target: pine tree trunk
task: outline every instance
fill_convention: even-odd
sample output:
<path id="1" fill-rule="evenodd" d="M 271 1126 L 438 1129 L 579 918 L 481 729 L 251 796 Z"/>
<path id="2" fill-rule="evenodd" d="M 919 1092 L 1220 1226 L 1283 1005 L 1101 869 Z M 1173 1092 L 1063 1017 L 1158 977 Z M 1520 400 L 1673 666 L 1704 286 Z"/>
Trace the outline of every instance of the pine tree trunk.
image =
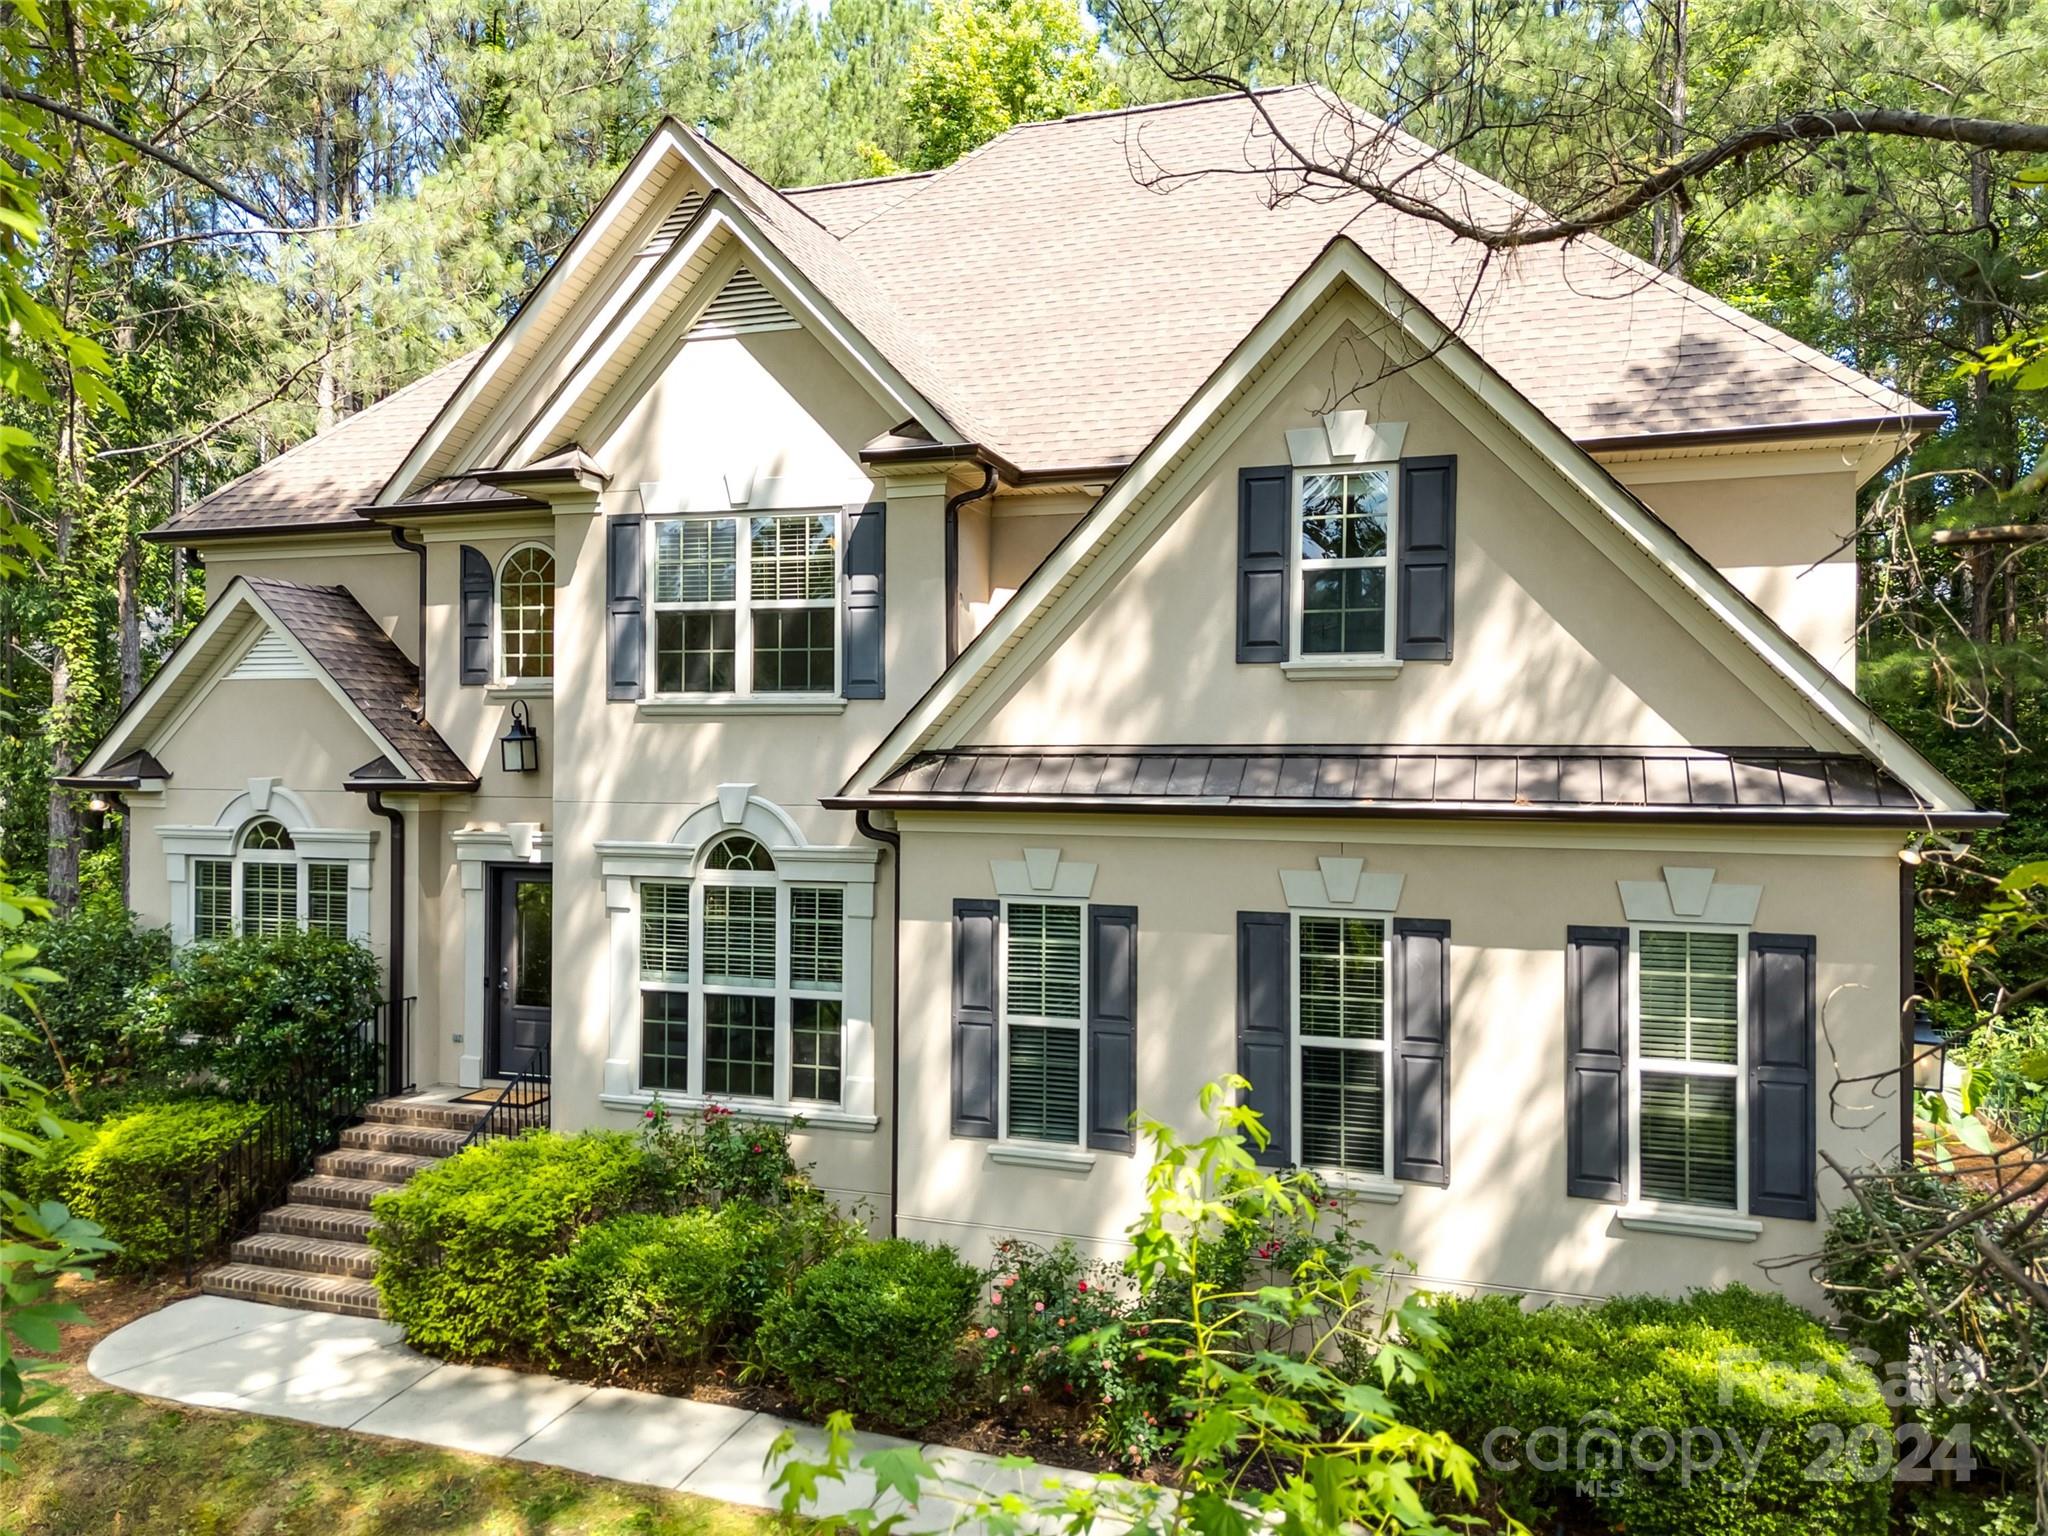
<path id="1" fill-rule="evenodd" d="M 1666 164 L 1680 159 L 1684 152 L 1689 102 L 1687 89 L 1689 0 L 1669 0 L 1670 10 L 1666 28 L 1661 106 L 1663 117 L 1658 133 L 1660 158 Z M 1657 204 L 1652 216 L 1652 262 L 1662 270 L 1682 275 L 1686 209 L 1675 195 Z"/>

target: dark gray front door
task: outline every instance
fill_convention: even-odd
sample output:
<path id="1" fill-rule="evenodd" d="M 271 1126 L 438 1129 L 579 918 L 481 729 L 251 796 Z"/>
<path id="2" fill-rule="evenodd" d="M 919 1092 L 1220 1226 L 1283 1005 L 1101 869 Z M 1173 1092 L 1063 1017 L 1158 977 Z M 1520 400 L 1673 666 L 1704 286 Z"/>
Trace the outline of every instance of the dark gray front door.
<path id="1" fill-rule="evenodd" d="M 491 941 L 492 971 L 487 979 L 492 1017 L 489 1069 L 493 1076 L 508 1077 L 537 1065 L 535 1054 L 548 1048 L 550 1038 L 552 965 L 552 871 L 546 866 L 494 867 Z"/>

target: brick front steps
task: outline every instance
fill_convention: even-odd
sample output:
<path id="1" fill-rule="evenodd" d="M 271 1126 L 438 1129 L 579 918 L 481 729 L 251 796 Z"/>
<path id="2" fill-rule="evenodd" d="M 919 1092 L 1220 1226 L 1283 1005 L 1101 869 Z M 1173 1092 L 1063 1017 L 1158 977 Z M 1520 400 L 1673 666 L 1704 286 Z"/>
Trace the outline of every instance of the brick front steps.
<path id="1" fill-rule="evenodd" d="M 373 1222 L 369 1207 L 376 1196 L 402 1186 L 414 1173 L 453 1153 L 487 1107 L 430 1099 L 382 1099 L 366 1107 L 364 1121 L 343 1131 L 339 1148 L 316 1159 L 313 1174 L 292 1184 L 288 1202 L 262 1215 L 258 1233 L 234 1243 L 228 1262 L 201 1275 L 199 1289 L 208 1294 L 364 1317 L 381 1315 L 373 1280 L 374 1256 L 366 1241 Z"/>

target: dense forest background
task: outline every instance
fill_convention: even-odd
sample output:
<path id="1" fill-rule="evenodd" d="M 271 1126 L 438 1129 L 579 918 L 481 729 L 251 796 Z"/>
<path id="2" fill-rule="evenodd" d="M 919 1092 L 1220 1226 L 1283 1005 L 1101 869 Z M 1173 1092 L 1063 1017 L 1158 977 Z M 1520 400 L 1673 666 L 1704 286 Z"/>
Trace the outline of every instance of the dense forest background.
<path id="1" fill-rule="evenodd" d="M 624 160 L 665 113 L 698 125 L 767 178 L 786 186 L 944 165 L 1017 121 L 1248 85 L 1316 78 L 1558 210 L 1594 206 L 1641 173 L 1744 126 L 1840 104 L 2048 123 L 2048 9 L 2015 0 L 1639 0 L 1332 5 L 1329 0 L 1092 0 L 1086 16 L 1067 0 L 354 0 L 112 0 L 13 13 L 13 88 L 79 111 L 59 132 L 0 144 L 33 181 L 49 230 L 25 270 L 31 294 L 105 357 L 103 374 L 58 365 L 26 396 L 0 392 L 0 453 L 17 429 L 49 448 L 50 473 L 0 481 L 8 512 L 40 537 L 25 578 L 0 585 L 0 862 L 63 905 L 119 885 L 120 826 L 49 783 L 73 766 L 197 613 L 201 587 L 174 550 L 139 539 L 175 508 L 490 336 L 557 254 Z M 1927 986 L 1998 871 L 2048 851 L 2048 602 L 2041 465 L 2048 391 L 2026 388 L 2048 319 L 2048 159 L 1926 136 L 1852 133 L 1795 140 L 1731 159 L 1605 227 L 1607 236 L 1945 414 L 1948 423 L 1870 488 L 1861 533 L 1864 691 L 1955 778 L 2014 820 L 1961 859 L 1932 855 L 1922 869 Z M 2048 985 L 2048 955 L 2009 944 L 1990 983 L 2021 999 Z"/>

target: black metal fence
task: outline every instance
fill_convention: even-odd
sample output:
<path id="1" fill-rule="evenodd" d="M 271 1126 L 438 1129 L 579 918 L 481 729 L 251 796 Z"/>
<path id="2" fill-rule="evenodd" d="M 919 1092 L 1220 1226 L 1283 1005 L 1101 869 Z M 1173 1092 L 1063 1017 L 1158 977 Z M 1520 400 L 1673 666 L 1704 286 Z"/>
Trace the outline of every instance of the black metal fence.
<path id="1" fill-rule="evenodd" d="M 461 1145 L 467 1147 L 493 1137 L 516 1136 L 532 1129 L 547 1129 L 551 1122 L 550 1095 L 550 1054 L 545 1046 L 532 1050 L 527 1066 L 514 1075 L 498 1098 L 469 1131 Z"/>
<path id="2" fill-rule="evenodd" d="M 283 1200 L 292 1182 L 308 1173 L 317 1157 L 339 1146 L 342 1131 L 359 1121 L 368 1102 L 384 1094 L 406 1091 L 402 1058 L 416 999 L 408 997 L 379 1005 L 372 1016 L 333 1041 L 289 1080 L 258 1096 L 268 1112 L 263 1119 L 206 1165 L 186 1170 L 176 1191 L 185 1282 L 190 1285 L 196 1267 L 221 1246 L 253 1231 L 262 1212 Z"/>

